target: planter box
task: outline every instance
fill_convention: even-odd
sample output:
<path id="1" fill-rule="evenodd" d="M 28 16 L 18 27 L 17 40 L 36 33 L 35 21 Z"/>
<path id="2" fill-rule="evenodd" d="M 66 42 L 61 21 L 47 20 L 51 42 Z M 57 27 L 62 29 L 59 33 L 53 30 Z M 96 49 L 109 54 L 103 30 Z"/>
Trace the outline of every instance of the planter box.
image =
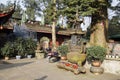
<path id="1" fill-rule="evenodd" d="M 27 58 L 30 59 L 32 58 L 32 55 L 27 55 Z"/>
<path id="2" fill-rule="evenodd" d="M 35 53 L 35 57 L 38 59 L 43 59 L 44 57 L 44 52 L 43 54 L 40 50 L 36 50 Z"/>
<path id="3" fill-rule="evenodd" d="M 18 60 L 22 59 L 21 58 L 21 56 L 17 55 L 16 58 Z"/>

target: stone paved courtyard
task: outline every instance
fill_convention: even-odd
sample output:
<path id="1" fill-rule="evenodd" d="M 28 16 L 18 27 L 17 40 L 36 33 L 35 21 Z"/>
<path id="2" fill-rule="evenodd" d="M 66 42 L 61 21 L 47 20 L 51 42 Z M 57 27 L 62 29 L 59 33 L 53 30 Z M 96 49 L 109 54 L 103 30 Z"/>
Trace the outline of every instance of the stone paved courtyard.
<path id="1" fill-rule="evenodd" d="M 1 60 L 0 63 L 0 80 L 120 80 L 120 75 L 110 74 L 111 73 L 106 73 L 99 75 L 95 75 L 89 72 L 89 71 L 88 69 L 86 74 L 84 74 L 74 75 L 72 72 L 64 70 L 65 69 L 60 69 L 56 67 L 56 63 L 47 63 L 49 62 L 45 59 L 38 60 L 34 58 L 32 59 L 24 59 L 18 60 L 14 59 L 6 61 Z"/>

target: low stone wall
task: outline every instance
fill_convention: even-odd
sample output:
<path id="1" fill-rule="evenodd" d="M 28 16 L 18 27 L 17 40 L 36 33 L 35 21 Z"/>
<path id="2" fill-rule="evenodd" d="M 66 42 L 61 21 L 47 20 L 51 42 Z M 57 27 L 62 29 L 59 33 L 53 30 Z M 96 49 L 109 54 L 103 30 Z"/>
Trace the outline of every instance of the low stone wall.
<path id="1" fill-rule="evenodd" d="M 102 67 L 104 68 L 104 72 L 108 73 L 117 74 L 115 75 L 120 75 L 120 61 L 118 60 L 119 61 L 115 60 L 104 60 L 104 61 L 101 66 Z M 87 62 L 86 61 L 85 67 L 89 69 L 90 69 L 91 65 L 92 64 L 90 64 Z"/>
<path id="2" fill-rule="evenodd" d="M 104 69 L 105 72 L 111 73 L 115 74 L 120 75 L 120 61 L 114 60 L 104 60 L 103 64 L 101 65 Z"/>

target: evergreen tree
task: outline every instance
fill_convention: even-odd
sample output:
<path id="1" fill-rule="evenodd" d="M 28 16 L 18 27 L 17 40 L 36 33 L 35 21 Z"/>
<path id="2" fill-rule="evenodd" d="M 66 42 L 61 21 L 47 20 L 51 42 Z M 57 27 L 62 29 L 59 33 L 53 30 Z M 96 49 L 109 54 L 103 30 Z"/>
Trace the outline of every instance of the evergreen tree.
<path id="1" fill-rule="evenodd" d="M 41 0 L 24 0 L 23 3 L 23 4 L 26 9 L 26 13 L 28 17 L 29 20 L 33 20 L 33 22 L 36 18 L 36 15 L 38 18 L 41 14 L 40 13 L 41 9 L 40 4 Z"/>
<path id="2" fill-rule="evenodd" d="M 16 18 L 21 19 L 21 13 L 22 9 L 20 3 L 19 5 L 20 1 L 18 1 L 17 3 L 16 1 L 15 13 L 14 11 L 13 18 Z"/>
<path id="3" fill-rule="evenodd" d="M 109 20 L 109 26 L 108 30 L 109 36 L 116 35 L 116 34 L 120 34 L 120 2 L 115 6 L 111 7 L 112 10 L 116 12 L 114 13 L 117 14 L 113 16 L 111 20 Z"/>
<path id="4" fill-rule="evenodd" d="M 57 18 L 58 12 L 57 14 L 58 9 L 57 4 L 58 6 L 57 1 L 58 0 L 45 0 L 44 3 L 46 3 L 45 10 L 44 9 L 45 21 L 46 23 L 51 25 L 52 27 L 52 50 L 55 51 L 56 51 L 56 28 Z"/>
<path id="5" fill-rule="evenodd" d="M 110 21 L 109 19 L 109 23 L 108 34 L 110 36 L 120 34 L 120 21 L 119 23 L 120 19 L 119 16 L 115 15 L 117 16 L 113 16 L 113 17 Z"/>
<path id="6" fill-rule="evenodd" d="M 90 39 L 90 45 L 98 45 L 103 47 L 107 47 L 107 39 L 108 19 L 107 9 L 110 5 L 110 2 L 112 1 L 108 0 L 110 1 L 106 0 L 59 0 L 58 3 L 59 4 L 55 6 L 57 6 L 57 11 L 58 15 L 59 13 L 67 17 L 68 21 L 71 25 L 70 28 L 74 23 L 75 21 L 79 21 L 79 17 L 82 16 L 91 16 L 92 18 L 92 22 L 90 30 L 91 30 Z M 51 5 L 46 8 L 48 9 L 46 15 L 52 16 L 47 18 L 49 18 L 53 19 L 52 14 L 54 17 L 53 12 L 55 12 L 51 9 L 53 8 L 52 5 L 51 3 L 48 4 L 51 4 Z"/>

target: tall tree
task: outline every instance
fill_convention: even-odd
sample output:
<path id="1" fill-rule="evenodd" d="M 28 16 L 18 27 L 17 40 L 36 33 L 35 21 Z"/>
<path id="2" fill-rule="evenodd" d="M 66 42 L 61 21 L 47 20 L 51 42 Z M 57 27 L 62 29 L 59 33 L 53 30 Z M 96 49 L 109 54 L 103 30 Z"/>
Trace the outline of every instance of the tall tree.
<path id="1" fill-rule="evenodd" d="M 15 13 L 14 11 L 13 18 L 21 18 L 21 13 L 22 9 L 20 3 L 19 5 L 20 1 L 18 1 L 17 3 L 16 1 Z"/>
<path id="2" fill-rule="evenodd" d="M 119 23 L 120 19 L 118 15 L 115 16 L 112 16 L 114 17 L 110 20 L 109 21 L 108 36 L 109 35 L 110 36 L 120 34 L 120 21 Z"/>
<path id="3" fill-rule="evenodd" d="M 80 17 L 81 16 L 91 16 L 92 18 L 92 22 L 90 30 L 91 30 L 90 39 L 90 45 L 98 45 L 104 47 L 108 46 L 107 45 L 107 36 L 108 22 L 108 18 L 107 9 L 109 5 L 110 7 L 110 2 L 107 0 L 63 0 L 63 4 L 62 2 L 63 7 L 61 8 L 63 8 L 62 11 L 64 12 L 68 19 L 73 19 L 75 18 L 76 10 L 77 9 Z"/>
<path id="4" fill-rule="evenodd" d="M 81 1 L 79 0 L 59 0 L 59 11 L 62 15 L 67 17 L 67 22 L 68 20 L 69 27 L 80 28 L 80 24 L 84 21 L 79 19 L 81 18 L 79 17 L 82 17 L 81 11 L 82 11 L 80 7 L 81 5 Z"/>
<path id="5" fill-rule="evenodd" d="M 58 8 L 57 10 L 57 0 L 46 0 L 46 5 L 47 3 L 46 8 L 44 11 L 45 15 L 45 21 L 46 23 L 51 25 L 52 27 L 52 50 L 56 50 L 56 29 L 57 15 L 58 13 L 57 12 Z"/>
<path id="6" fill-rule="evenodd" d="M 53 46 L 52 44 L 53 48 L 52 47 L 53 51 L 55 50 L 56 52 L 56 9 L 57 11 L 56 6 L 56 0 L 53 0 L 53 16 L 52 29 L 52 42 Z"/>
<path id="7" fill-rule="evenodd" d="M 115 11 L 115 15 L 112 17 L 112 19 L 109 20 L 109 28 L 108 29 L 109 36 L 116 35 L 116 34 L 120 34 L 120 2 L 116 6 L 111 7 L 110 9 L 112 9 L 113 11 Z M 120 0 L 119 0 L 120 1 Z"/>
<path id="8" fill-rule="evenodd" d="M 40 2 L 42 1 L 38 0 L 24 0 L 23 3 L 23 4 L 26 9 L 26 14 L 28 15 L 28 19 L 31 20 L 35 20 L 36 19 L 36 15 L 37 17 L 40 16 L 40 12 L 38 11 L 41 11 Z"/>
<path id="9" fill-rule="evenodd" d="M 108 4 L 109 6 L 108 0 L 96 0 L 98 1 L 94 2 L 95 3 L 91 6 L 97 9 L 96 10 L 93 14 L 92 12 L 92 22 L 91 27 L 92 25 L 91 29 L 90 42 L 91 45 L 98 45 L 103 47 L 107 47 L 107 42 L 106 44 L 107 40 L 107 36 L 108 22 L 108 17 L 107 10 Z"/>

